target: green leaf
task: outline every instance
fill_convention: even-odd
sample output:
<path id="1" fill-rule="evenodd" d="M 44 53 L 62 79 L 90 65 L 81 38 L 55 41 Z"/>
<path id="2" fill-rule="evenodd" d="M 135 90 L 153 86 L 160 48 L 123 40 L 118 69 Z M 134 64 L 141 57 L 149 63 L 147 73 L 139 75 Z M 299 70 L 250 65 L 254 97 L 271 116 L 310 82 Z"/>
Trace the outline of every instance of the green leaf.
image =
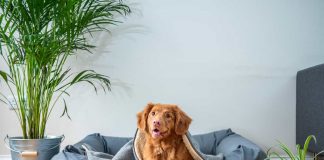
<path id="1" fill-rule="evenodd" d="M 63 98 L 64 104 L 64 110 L 61 116 L 59 117 L 64 117 L 62 116 L 67 115 L 67 116 L 71 121 L 71 119 L 68 113 L 68 108 L 66 104 L 66 102 Z"/>
<path id="2" fill-rule="evenodd" d="M 102 86 L 104 91 L 109 90 L 111 90 L 111 86 L 110 81 L 107 76 L 100 74 L 99 74 L 92 70 L 84 70 L 77 74 L 70 83 L 70 85 L 74 85 L 74 84 L 82 82 L 86 82 L 90 84 L 94 87 L 94 88 L 97 93 L 97 89 L 94 83 L 96 81 L 101 83 L 98 83 Z"/>
<path id="3" fill-rule="evenodd" d="M 299 144 L 297 144 L 296 147 L 297 153 L 299 157 L 300 158 L 301 158 L 303 154 L 302 151 L 302 150 Z"/>
<path id="4" fill-rule="evenodd" d="M 9 75 L 5 72 L 0 70 L 0 76 L 4 79 L 7 84 L 8 82 L 8 76 L 6 75 Z"/>
<path id="5" fill-rule="evenodd" d="M 285 158 L 281 157 L 278 153 L 274 152 L 270 152 L 268 153 L 267 151 L 267 158 L 264 160 L 278 159 L 283 160 L 287 160 Z"/>
<path id="6" fill-rule="evenodd" d="M 307 154 L 308 149 L 310 141 L 313 139 L 316 144 L 316 137 L 313 135 L 309 135 L 306 140 L 304 144 L 302 155 L 303 157 L 300 158 L 304 158 L 300 160 L 305 160 L 305 158 Z"/>
<path id="7" fill-rule="evenodd" d="M 295 160 L 296 158 L 290 149 L 284 144 L 279 141 L 278 140 L 280 148 L 288 155 L 291 160 Z"/>

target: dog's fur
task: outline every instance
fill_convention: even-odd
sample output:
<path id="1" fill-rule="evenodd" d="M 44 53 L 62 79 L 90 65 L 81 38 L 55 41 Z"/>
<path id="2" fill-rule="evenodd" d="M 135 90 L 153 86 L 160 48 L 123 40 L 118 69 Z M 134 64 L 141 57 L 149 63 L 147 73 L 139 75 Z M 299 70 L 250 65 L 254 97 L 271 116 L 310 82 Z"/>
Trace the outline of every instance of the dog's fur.
<path id="1" fill-rule="evenodd" d="M 163 104 L 155 104 L 149 103 L 142 112 L 137 114 L 137 125 L 139 129 L 145 133 L 145 137 L 146 141 L 144 145 L 143 152 L 142 156 L 143 160 L 191 160 L 193 159 L 183 142 L 182 136 L 187 132 L 190 124 L 192 120 L 189 116 L 180 109 L 177 105 Z"/>

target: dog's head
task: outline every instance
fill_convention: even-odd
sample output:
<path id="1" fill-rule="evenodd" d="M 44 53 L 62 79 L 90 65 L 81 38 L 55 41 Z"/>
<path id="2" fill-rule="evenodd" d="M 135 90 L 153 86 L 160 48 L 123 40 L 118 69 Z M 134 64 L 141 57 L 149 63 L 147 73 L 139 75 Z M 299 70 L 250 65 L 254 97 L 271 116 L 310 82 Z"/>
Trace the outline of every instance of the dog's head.
<path id="1" fill-rule="evenodd" d="M 160 139 L 165 138 L 171 135 L 172 134 L 181 135 L 185 134 L 188 130 L 189 126 L 191 122 L 191 118 L 184 113 L 177 105 L 163 104 L 157 104 L 149 103 L 142 112 L 138 113 L 137 116 L 137 124 L 138 128 L 147 133 L 151 135 L 152 138 Z"/>

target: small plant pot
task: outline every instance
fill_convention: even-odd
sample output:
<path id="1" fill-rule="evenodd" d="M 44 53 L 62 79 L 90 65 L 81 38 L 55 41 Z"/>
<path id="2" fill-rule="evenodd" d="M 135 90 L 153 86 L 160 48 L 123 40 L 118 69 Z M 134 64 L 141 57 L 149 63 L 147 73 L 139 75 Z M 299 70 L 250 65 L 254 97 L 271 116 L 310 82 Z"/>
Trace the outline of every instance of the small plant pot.
<path id="1" fill-rule="evenodd" d="M 11 156 L 12 160 L 50 160 L 52 157 L 58 153 L 60 149 L 60 145 L 64 139 L 64 136 L 46 136 L 45 138 L 41 139 L 24 139 L 21 137 L 12 137 L 6 136 L 5 141 L 6 146 L 11 150 Z"/>

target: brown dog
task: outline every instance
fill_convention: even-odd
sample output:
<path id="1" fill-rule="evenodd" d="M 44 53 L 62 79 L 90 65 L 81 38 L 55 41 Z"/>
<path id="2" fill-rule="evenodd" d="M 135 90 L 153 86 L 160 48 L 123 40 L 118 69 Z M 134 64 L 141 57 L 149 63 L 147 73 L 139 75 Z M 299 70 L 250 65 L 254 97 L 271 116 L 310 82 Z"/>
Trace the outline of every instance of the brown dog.
<path id="1" fill-rule="evenodd" d="M 191 118 L 184 113 L 177 105 L 161 104 L 155 104 L 149 103 L 143 111 L 137 114 L 137 125 L 139 129 L 145 133 L 145 137 L 146 141 L 144 145 L 143 152 L 143 159 L 146 160 L 191 160 L 193 159 L 183 142 L 182 136 L 188 131 L 189 126 L 191 122 Z"/>

